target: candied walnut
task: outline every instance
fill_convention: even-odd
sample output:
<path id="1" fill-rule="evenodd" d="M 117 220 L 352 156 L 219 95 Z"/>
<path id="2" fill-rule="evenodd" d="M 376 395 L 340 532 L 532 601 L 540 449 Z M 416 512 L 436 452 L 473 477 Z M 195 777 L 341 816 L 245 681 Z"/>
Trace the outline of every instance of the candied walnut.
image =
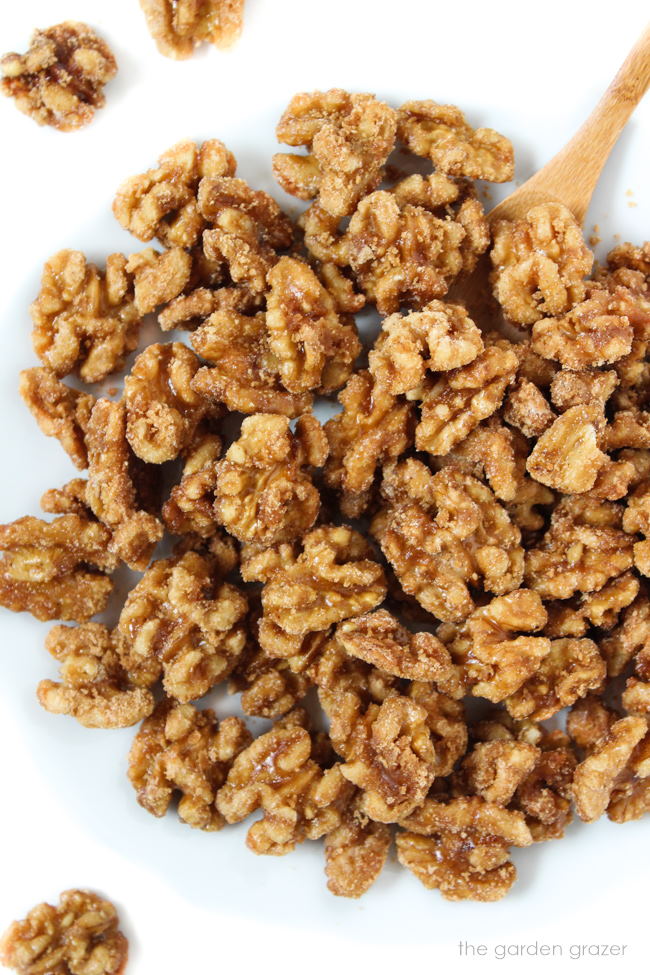
<path id="1" fill-rule="evenodd" d="M 380 610 L 343 622 L 337 627 L 336 637 L 347 653 L 395 676 L 412 680 L 437 682 L 439 675 L 444 672 L 448 654 L 445 648 L 435 636 L 427 632 L 412 633 L 386 610 Z"/>
<path id="2" fill-rule="evenodd" d="M 436 775 L 436 755 L 427 721 L 427 712 L 424 707 L 402 695 L 394 695 L 387 698 L 381 705 L 371 704 L 363 716 L 356 721 L 351 737 L 346 743 L 345 754 L 346 762 L 341 767 L 342 774 L 361 790 L 360 809 L 374 821 L 386 823 L 397 822 L 407 816 L 424 801 Z"/>
<path id="3" fill-rule="evenodd" d="M 236 212 L 250 219 L 262 241 L 274 250 L 287 248 L 292 244 L 294 236 L 292 223 L 273 198 L 266 191 L 252 189 L 243 179 L 236 178 L 231 174 L 214 174 L 205 174 L 199 185 L 197 199 L 200 212 L 209 224 L 220 226 L 220 218 L 225 214 Z"/>
<path id="4" fill-rule="evenodd" d="M 112 254 L 106 259 L 106 272 L 100 272 L 95 265 L 88 263 L 80 251 L 62 250 L 44 264 L 40 294 L 30 307 L 33 324 L 32 341 L 37 357 L 60 378 L 75 370 L 86 383 L 98 382 L 122 368 L 126 355 L 136 347 L 141 316 L 135 305 L 131 277 L 126 270 L 127 259 L 121 254 Z"/>
<path id="5" fill-rule="evenodd" d="M 119 921 L 115 907 L 108 901 L 89 891 L 76 889 L 62 892 L 57 908 L 44 902 L 32 909 L 24 920 L 13 922 L 0 941 L 0 963 L 23 975 L 124 975 L 128 956 L 128 941 L 118 928 Z"/>
<path id="6" fill-rule="evenodd" d="M 139 508 L 131 452 L 126 436 L 127 425 L 126 408 L 123 402 L 116 403 L 101 398 L 94 406 L 88 426 L 86 440 L 89 462 L 87 493 L 88 504 L 97 518 L 111 530 L 110 549 L 134 569 L 144 569 L 148 563 L 154 548 L 163 535 L 163 526 L 154 516 Z"/>
<path id="7" fill-rule="evenodd" d="M 392 839 L 389 827 L 384 824 L 374 822 L 353 806 L 345 812 L 342 823 L 325 837 L 326 874 L 328 878 L 327 888 L 335 895 L 353 898 L 359 898 L 374 884 L 385 864 Z"/>
<path id="8" fill-rule="evenodd" d="M 600 649 L 607 662 L 609 677 L 620 676 L 632 659 L 643 660 L 643 655 L 650 656 L 650 603 L 645 592 L 642 592 L 636 600 L 623 612 L 621 621 L 600 642 Z"/>
<path id="9" fill-rule="evenodd" d="M 229 823 L 239 822 L 258 809 L 263 810 L 262 818 L 252 825 L 247 834 L 247 846 L 257 854 L 285 855 L 306 839 L 317 839 L 341 826 L 343 810 L 353 791 L 342 775 L 338 764 L 324 771 L 311 757 L 313 746 L 309 732 L 299 725 L 293 726 L 276 725 L 268 732 L 258 738 L 236 758 L 225 782 L 217 794 L 217 808 Z"/>
<path id="10" fill-rule="evenodd" d="M 527 325 L 533 324 L 545 315 L 562 315 L 582 299 L 585 292 L 584 278 L 592 269 L 593 255 L 585 245 L 580 227 L 569 210 L 560 203 L 547 203 L 531 208 L 524 219 L 516 221 L 498 220 L 493 230 L 493 245 L 490 255 L 494 269 L 491 279 L 495 296 L 512 322 Z"/>
<path id="11" fill-rule="evenodd" d="M 357 203 L 381 182 L 384 165 L 395 144 L 397 118 L 394 110 L 370 94 L 350 94 L 340 89 L 332 89 L 326 92 L 301 93 L 293 97 L 277 125 L 276 134 L 278 141 L 291 146 L 306 146 L 308 155 L 278 153 L 273 156 L 273 171 L 276 179 L 285 191 L 306 201 L 318 197 L 320 207 L 335 217 L 341 217 L 352 213 Z"/>
<path id="12" fill-rule="evenodd" d="M 176 458 L 191 442 L 197 427 L 206 412 L 207 405 L 191 387 L 191 382 L 200 365 L 196 355 L 181 342 L 165 344 L 157 343 L 148 346 L 137 358 L 124 383 L 124 399 L 126 407 L 126 437 L 136 456 L 149 463 L 159 464 Z"/>
<path id="13" fill-rule="evenodd" d="M 235 311 L 243 314 L 257 311 L 261 302 L 261 296 L 254 293 L 244 285 L 213 288 L 205 287 L 198 287 L 171 300 L 158 316 L 158 323 L 162 331 L 169 331 L 182 328 L 189 330 L 194 330 L 216 311 Z"/>
<path id="14" fill-rule="evenodd" d="M 386 595 L 386 580 L 381 566 L 372 559 L 372 548 L 360 534 L 346 527 L 329 525 L 313 529 L 301 539 L 302 552 L 291 559 L 283 559 L 264 587 L 262 601 L 265 617 L 276 623 L 288 633 L 297 635 L 326 629 L 333 624 L 368 611 L 380 604 Z"/>
<path id="15" fill-rule="evenodd" d="M 56 437 L 77 468 L 84 469 L 88 464 L 85 440 L 85 436 L 95 399 L 91 394 L 81 392 L 68 386 L 59 380 L 52 369 L 36 367 L 20 372 L 19 391 L 21 396 L 44 434 L 49 437 Z"/>
<path id="16" fill-rule="evenodd" d="M 175 247 L 160 254 L 151 247 L 129 256 L 126 266 L 127 273 L 133 276 L 135 305 L 140 316 L 153 312 L 160 306 L 178 297 L 185 288 L 190 279 L 192 262 L 189 254 L 180 247 Z"/>
<path id="17" fill-rule="evenodd" d="M 59 489 L 50 489 L 43 494 L 40 500 L 41 509 L 46 513 L 57 514 L 74 514 L 86 518 L 93 517 L 87 502 L 86 493 L 87 481 L 81 478 L 74 478 Z"/>
<path id="18" fill-rule="evenodd" d="M 606 665 L 595 643 L 589 639 L 560 638 L 552 641 L 550 651 L 541 662 L 537 671 L 504 702 L 510 714 L 518 719 L 527 717 L 535 721 L 545 720 L 563 708 L 569 706 L 592 690 L 599 690 L 606 676 Z"/>
<path id="19" fill-rule="evenodd" d="M 305 674 L 295 672 L 291 660 L 281 658 L 268 651 L 267 647 L 272 641 L 262 641 L 260 634 L 260 646 L 252 640 L 245 650 L 230 678 L 229 690 L 241 693 L 241 706 L 244 714 L 274 720 L 290 712 L 305 695 L 311 685 Z"/>
<path id="20" fill-rule="evenodd" d="M 323 393 L 330 393 L 344 384 L 361 349 L 353 320 L 347 323 L 339 317 L 333 299 L 308 265 L 291 257 L 282 257 L 268 274 L 269 292 L 267 296 L 266 323 L 270 352 L 277 357 L 280 381 L 289 392 L 298 394 L 316 389 Z"/>
<path id="21" fill-rule="evenodd" d="M 501 404 L 507 387 L 513 382 L 518 366 L 518 357 L 514 346 L 505 340 L 496 340 L 466 366 L 452 370 L 438 377 L 429 388 L 424 390 L 421 405 L 421 419 L 416 430 L 416 448 L 434 455 L 445 455 L 456 445 L 466 438 L 481 422 L 495 413 Z"/>
<path id="22" fill-rule="evenodd" d="M 534 745 L 524 741 L 512 740 L 492 740 L 477 743 L 462 762 L 461 771 L 462 782 L 471 794 L 478 795 L 487 802 L 505 806 L 509 805 L 517 789 L 535 768 L 541 751 Z"/>
<path id="23" fill-rule="evenodd" d="M 420 311 L 404 315 L 394 314 L 384 320 L 380 334 L 369 356 L 370 371 L 378 384 L 393 394 L 412 393 L 420 388 L 428 372 L 446 371 L 464 366 L 473 361 L 483 350 L 483 341 L 479 330 L 469 316 L 463 306 L 433 300 Z"/>
<path id="24" fill-rule="evenodd" d="M 128 774 L 139 804 L 152 815 L 161 817 L 165 815 L 175 793 L 179 793 L 178 814 L 181 820 L 194 828 L 210 831 L 220 830 L 226 822 L 215 806 L 216 793 L 224 782 L 237 755 L 250 744 L 252 737 L 241 719 L 231 716 L 218 723 L 211 709 L 197 710 L 192 705 L 163 700 L 143 723 L 135 737 L 130 751 Z"/>
<path id="25" fill-rule="evenodd" d="M 291 431 L 288 418 L 273 414 L 259 414 L 245 418 L 240 436 L 229 448 L 223 460 L 217 463 L 215 469 L 215 495 L 214 510 L 217 521 L 241 541 L 267 546 L 300 538 L 313 526 L 320 509 L 320 497 L 310 478 L 307 468 L 322 466 L 327 455 L 327 441 L 318 421 L 309 413 L 298 420 L 295 436 Z"/>
<path id="26" fill-rule="evenodd" d="M 514 154 L 511 141 L 490 128 L 472 129 L 467 123 L 462 112 L 453 105 L 442 105 L 427 99 L 427 101 L 410 101 L 401 106 L 398 116 L 398 138 L 410 151 L 419 156 L 429 157 L 438 170 L 444 173 L 468 179 L 481 179 L 500 183 L 512 180 L 514 173 Z"/>
<path id="27" fill-rule="evenodd" d="M 613 797 L 623 803 L 623 798 L 616 795 L 616 789 L 620 788 L 628 774 L 633 771 L 630 767 L 636 747 L 648 733 L 648 722 L 642 717 L 632 716 L 613 721 L 604 736 L 597 741 L 587 758 L 579 764 L 575 772 L 573 784 L 574 801 L 578 815 L 583 821 L 590 822 L 599 818 L 607 809 Z M 625 821 L 625 817 L 621 816 L 617 821 Z M 612 818 L 616 817 L 615 809 Z"/>
<path id="28" fill-rule="evenodd" d="M 460 629 L 449 625 L 439 628 L 439 636 L 447 645 L 453 662 L 460 668 L 461 678 L 472 695 L 484 697 L 493 702 L 499 702 L 511 696 L 538 671 L 551 649 L 551 641 L 547 638 L 527 635 L 543 628 L 548 618 L 539 595 L 531 590 L 520 589 L 492 599 L 490 603 L 475 609 Z"/>
<path id="29" fill-rule="evenodd" d="M 622 694 L 622 702 L 623 706 L 628 713 L 634 715 L 650 715 L 650 682 L 640 680 L 636 678 L 628 678 L 625 690 Z"/>
<path id="30" fill-rule="evenodd" d="M 504 404 L 503 417 L 505 422 L 515 427 L 528 438 L 535 438 L 541 436 L 548 427 L 552 425 L 556 417 L 543 394 L 535 384 L 524 378 L 520 378 L 508 393 Z"/>
<path id="31" fill-rule="evenodd" d="M 561 838 L 572 817 L 571 809 L 572 785 L 577 760 L 566 735 L 559 731 L 545 732 L 537 743 L 541 751 L 534 768 L 516 790 L 513 806 L 523 812 L 535 843 Z"/>
<path id="32" fill-rule="evenodd" d="M 339 493 L 342 512 L 349 517 L 359 517 L 372 501 L 374 480 L 377 469 L 390 460 L 395 460 L 413 444 L 414 408 L 409 404 L 398 400 L 381 385 L 376 384 L 370 372 L 363 370 L 352 376 L 338 397 L 344 410 L 326 422 L 324 428 L 330 447 L 329 458 L 325 467 L 325 483 Z"/>
<path id="33" fill-rule="evenodd" d="M 612 370 L 584 371 L 562 370 L 553 377 L 550 388 L 552 402 L 561 413 L 574 406 L 586 406 L 597 403 L 604 408 L 605 404 L 614 391 L 618 383 L 618 378 L 616 372 Z"/>
<path id="34" fill-rule="evenodd" d="M 46 647 L 52 656 L 61 663 L 61 684 L 45 679 L 38 684 L 37 696 L 44 709 L 55 714 L 69 714 L 87 728 L 121 728 L 134 725 L 150 714 L 154 707 L 154 697 L 148 690 L 130 686 L 116 650 L 114 636 L 105 626 L 95 623 L 86 623 L 76 627 L 54 626 L 46 637 Z"/>
<path id="35" fill-rule="evenodd" d="M 220 48 L 227 48 L 239 38 L 243 25 L 244 0 L 169 0 L 140 0 L 140 5 L 145 15 L 147 26 L 161 54 L 174 59 L 186 59 L 193 55 L 196 47 L 203 43 L 213 44 Z"/>
<path id="36" fill-rule="evenodd" d="M 567 409 L 540 437 L 528 458 L 527 470 L 537 480 L 547 486 L 566 493 L 583 493 L 594 487 L 598 474 L 609 459 L 598 447 L 599 429 L 602 424 L 602 410 L 599 404 L 591 406 L 577 406 Z"/>
<path id="37" fill-rule="evenodd" d="M 460 444 L 442 458 L 436 458 L 435 462 L 436 468 L 453 467 L 480 480 L 485 478 L 499 500 L 512 501 L 521 496 L 524 481 L 519 460 L 515 434 L 501 423 L 496 416 L 476 427 Z"/>
<path id="38" fill-rule="evenodd" d="M 0 59 L 1 78 L 0 89 L 3 94 L 14 99 L 18 109 L 41 125 L 50 125 L 62 131 L 73 131 L 91 122 L 96 110 L 105 105 L 104 86 L 117 74 L 117 63 L 107 44 L 85 23 L 66 21 L 47 29 L 34 31 L 27 54 L 8 53 Z"/>
<path id="39" fill-rule="evenodd" d="M 617 623 L 620 611 L 632 603 L 639 591 L 640 585 L 638 579 L 630 572 L 626 572 L 605 585 L 596 592 L 582 593 L 569 600 L 548 604 L 549 620 L 544 633 L 550 637 L 583 637 L 592 625 L 609 631 Z"/>
<path id="40" fill-rule="evenodd" d="M 647 278 L 650 274 L 650 242 L 646 242 L 640 246 L 635 246 L 628 242 L 618 246 L 611 250 L 607 256 L 607 263 L 610 268 L 629 268 L 640 272 Z"/>
<path id="41" fill-rule="evenodd" d="M 461 621 L 473 610 L 474 604 L 469 588 L 481 579 L 486 590 L 500 594 L 514 589 L 520 584 L 523 572 L 523 551 L 520 545 L 520 534 L 489 488 L 472 477 L 452 468 L 445 469 L 434 475 L 419 461 L 409 460 L 386 471 L 382 491 L 388 503 L 384 526 L 377 519 L 373 526 L 385 555 L 393 567 L 403 589 L 437 618 L 448 621 Z"/>
<path id="42" fill-rule="evenodd" d="M 264 315 L 248 316 L 234 312 L 218 311 L 192 334 L 192 343 L 197 353 L 213 365 L 199 369 L 192 382 L 192 389 L 212 402 L 224 403 L 229 410 L 246 413 L 267 412 L 278 413 L 292 417 L 307 411 L 312 404 L 312 395 L 306 392 L 298 394 L 288 392 L 280 382 L 277 360 L 268 347 L 268 336 Z"/>
<path id="43" fill-rule="evenodd" d="M 532 331 L 532 344 L 535 351 L 547 358 L 558 361 L 565 368 L 580 370 L 612 363 L 629 354 L 631 350 L 634 331 L 624 311 L 625 301 L 621 302 L 616 292 L 612 293 L 599 289 L 592 297 L 575 305 L 562 318 L 546 318 L 536 322 Z"/>
<path id="44" fill-rule="evenodd" d="M 199 145 L 190 141 L 179 142 L 161 155 L 156 168 L 128 179 L 118 189 L 113 205 L 113 213 L 120 224 L 140 240 L 149 241 L 156 237 L 165 247 L 190 247 L 196 244 L 207 223 L 199 212 L 196 196 L 202 177 L 233 176 L 236 168 L 235 158 L 219 140 L 209 140 Z"/>
<path id="45" fill-rule="evenodd" d="M 506 894 L 516 879 L 516 869 L 509 858 L 509 846 L 529 846 L 533 840 L 522 814 L 485 801 L 478 797 L 455 799 L 446 804 L 429 799 L 402 824 L 407 830 L 397 835 L 398 859 L 429 889 L 438 889 L 447 900 L 497 901 Z"/>
<path id="46" fill-rule="evenodd" d="M 181 556 L 155 561 L 129 594 L 119 619 L 118 653 L 130 680 L 140 686 L 150 687 L 162 676 L 164 688 L 168 695 L 183 703 L 200 697 L 231 672 L 245 646 L 246 634 L 243 622 L 247 609 L 247 598 L 234 586 L 219 581 L 218 566 L 215 557 L 189 551 Z"/>
<path id="47" fill-rule="evenodd" d="M 525 578 L 528 585 L 539 593 L 543 599 L 566 599 L 578 592 L 588 593 L 600 589 L 609 581 L 631 568 L 633 559 L 632 546 L 634 538 L 621 530 L 623 511 L 621 505 L 584 498 L 566 498 L 558 503 L 552 515 L 550 526 L 538 546 L 527 550 L 525 558 Z"/>
<path id="48" fill-rule="evenodd" d="M 62 619 L 83 622 L 106 608 L 114 584 L 105 573 L 116 568 L 116 558 L 109 552 L 110 533 L 104 526 L 73 513 L 55 519 L 49 523 L 28 515 L 0 528 L 0 550 L 4 552 L 0 565 L 0 604 L 14 612 L 27 611 L 40 620 Z"/>
<path id="49" fill-rule="evenodd" d="M 320 262 L 315 262 L 316 273 L 333 299 L 338 312 L 343 313 L 353 314 L 362 310 L 365 304 L 365 296 L 355 291 L 353 281 L 334 263 L 330 261 Z"/>
<path id="50" fill-rule="evenodd" d="M 607 451 L 613 451 L 625 448 L 645 449 L 650 447 L 650 417 L 644 410 L 618 410 L 606 428 L 603 435 L 604 446 Z"/>
<path id="51" fill-rule="evenodd" d="M 169 497 L 162 509 L 163 520 L 169 531 L 177 535 L 195 534 L 201 538 L 209 538 L 217 533 L 218 529 L 213 509 L 216 478 L 215 463 L 221 455 L 222 447 L 221 438 L 211 433 L 199 429 L 193 442 L 185 451 L 182 478 L 172 489 Z"/>
<path id="52" fill-rule="evenodd" d="M 467 751 L 468 733 L 463 703 L 454 699 L 449 693 L 435 690 L 430 682 L 413 681 L 409 690 L 409 697 L 426 710 L 426 722 L 432 737 L 435 753 L 435 771 L 436 777 L 448 776 L 452 771 L 458 759 Z"/>

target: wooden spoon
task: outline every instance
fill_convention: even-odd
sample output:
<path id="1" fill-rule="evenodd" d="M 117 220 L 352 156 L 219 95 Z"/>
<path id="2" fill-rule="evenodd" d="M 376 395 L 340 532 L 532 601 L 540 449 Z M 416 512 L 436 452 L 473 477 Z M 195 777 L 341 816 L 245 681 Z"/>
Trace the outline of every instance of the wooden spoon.
<path id="1" fill-rule="evenodd" d="M 570 141 L 546 165 L 487 214 L 490 224 L 499 219 L 521 219 L 532 206 L 553 201 L 563 203 L 582 225 L 601 172 L 611 151 L 633 111 L 650 86 L 650 24 L 628 55 L 614 79 L 590 115 Z"/>

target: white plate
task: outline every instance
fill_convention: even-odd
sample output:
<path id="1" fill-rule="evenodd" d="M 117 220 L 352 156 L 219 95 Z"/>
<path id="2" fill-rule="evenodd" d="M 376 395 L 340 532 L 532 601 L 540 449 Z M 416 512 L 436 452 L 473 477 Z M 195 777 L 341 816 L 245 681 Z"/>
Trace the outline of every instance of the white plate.
<path id="1" fill-rule="evenodd" d="M 117 54 L 121 72 L 107 90 L 108 104 L 88 129 L 67 135 L 39 128 L 3 100 L 0 104 L 2 140 L 2 210 L 0 416 L 2 444 L 1 519 L 37 512 L 41 492 L 70 478 L 74 471 L 57 442 L 43 438 L 15 391 L 19 369 L 36 363 L 30 347 L 28 305 L 37 292 L 42 261 L 61 247 L 78 247 L 98 261 L 113 250 L 142 248 L 117 226 L 109 210 L 119 181 L 152 165 L 159 153 L 181 138 L 221 137 L 236 154 L 243 178 L 284 200 L 271 179 L 275 121 L 295 91 L 338 86 L 375 92 L 395 105 L 411 97 L 459 103 L 472 123 L 492 126 L 512 137 L 516 149 L 518 181 L 526 178 L 563 144 L 598 98 L 643 24 L 645 4 L 625 1 L 616 5 L 548 2 L 541 9 L 519 4 L 440 4 L 417 0 L 250 0 L 244 37 L 232 52 L 206 51 L 189 62 L 175 63 L 157 55 L 135 0 L 32 0 L 1 12 L 2 48 L 24 49 L 31 29 L 67 18 L 85 19 L 100 29 Z M 358 903 L 335 899 L 325 890 L 320 844 L 308 844 L 284 859 L 256 858 L 243 847 L 245 826 L 206 836 L 181 825 L 172 814 L 158 822 L 138 807 L 125 778 L 126 756 L 133 731 L 87 732 L 70 719 L 45 714 L 35 701 L 34 686 L 57 669 L 41 646 L 48 625 L 3 611 L 0 722 L 4 790 L 0 813 L 0 927 L 41 898 L 51 898 L 67 886 L 89 885 L 111 894 L 123 908 L 134 944 L 131 974 L 219 971 L 228 959 L 243 971 L 284 969 L 289 958 L 317 971 L 334 952 L 346 968 L 363 961 L 382 971 L 418 959 L 420 967 L 463 967 L 456 942 L 510 943 L 553 942 L 562 945 L 566 962 L 571 943 L 628 943 L 626 971 L 639 971 L 645 938 L 642 867 L 647 869 L 648 822 L 618 827 L 607 822 L 570 828 L 567 839 L 515 853 L 520 878 L 508 898 L 494 905 L 450 904 L 422 887 L 409 873 L 390 864 L 373 890 Z M 600 226 L 601 255 L 620 238 L 639 242 L 648 236 L 648 160 L 650 156 L 650 102 L 640 108 L 614 151 L 593 202 L 586 227 Z M 224 714 L 234 702 L 218 699 L 217 709 Z M 510 187 L 492 189 L 495 200 Z"/>

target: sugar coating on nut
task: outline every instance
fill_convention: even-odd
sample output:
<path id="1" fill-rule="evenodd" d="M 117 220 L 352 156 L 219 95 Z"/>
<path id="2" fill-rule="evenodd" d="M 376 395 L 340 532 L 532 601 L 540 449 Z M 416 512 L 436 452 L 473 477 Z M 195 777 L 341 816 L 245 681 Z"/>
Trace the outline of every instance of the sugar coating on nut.
<path id="1" fill-rule="evenodd" d="M 84 469 L 88 464 L 85 436 L 96 397 L 90 394 L 79 391 L 61 382 L 53 371 L 47 368 L 36 368 L 23 370 L 20 375 L 19 390 L 21 396 L 44 434 L 58 439 L 64 449 L 78 469 Z"/>
<path id="2" fill-rule="evenodd" d="M 197 46 L 203 43 L 213 44 L 220 48 L 226 48 L 233 44 L 240 35 L 243 25 L 244 0 L 148 0 L 140 0 L 140 5 L 145 15 L 147 26 L 161 54 L 174 59 L 186 59 L 193 55 Z"/>

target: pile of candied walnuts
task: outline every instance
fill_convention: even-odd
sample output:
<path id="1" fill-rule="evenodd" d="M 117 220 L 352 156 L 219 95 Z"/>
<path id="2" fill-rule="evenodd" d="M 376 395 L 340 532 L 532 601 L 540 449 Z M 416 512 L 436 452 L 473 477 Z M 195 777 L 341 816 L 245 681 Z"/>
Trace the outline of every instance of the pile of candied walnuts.
<path id="1" fill-rule="evenodd" d="M 256 854 L 284 855 L 304 841 L 324 837 L 327 883 L 334 894 L 358 898 L 377 879 L 395 838 L 399 862 L 448 899 L 500 899 L 516 879 L 509 849 L 562 837 L 571 816 L 627 822 L 650 810 L 650 426 L 650 248 L 620 245 L 597 272 L 573 215 L 559 204 L 537 206 L 521 221 L 488 224 L 472 180 L 511 180 L 514 156 L 508 139 L 489 129 L 471 129 L 458 109 L 422 100 L 394 110 L 370 95 L 333 90 L 295 96 L 278 124 L 277 139 L 298 151 L 277 153 L 272 168 L 283 190 L 311 203 L 295 224 L 270 196 L 237 177 L 235 159 L 221 142 L 179 143 L 118 189 L 113 208 L 118 222 L 148 247 L 128 256 L 112 254 L 101 269 L 69 249 L 48 260 L 32 311 L 34 348 L 42 364 L 21 373 L 20 392 L 45 435 L 56 437 L 84 477 L 45 492 L 41 504 L 52 520 L 25 517 L 1 528 L 1 605 L 57 623 L 45 640 L 62 673 L 37 687 L 42 707 L 96 729 L 139 725 L 129 756 L 129 777 L 141 806 L 158 817 L 175 801 L 181 821 L 209 832 L 256 814 L 246 842 Z M 119 401 L 62 382 L 71 373 L 91 386 L 122 370 L 150 313 L 164 332 L 188 333 L 189 340 L 149 344 L 132 362 Z M 238 716 L 222 719 L 196 703 L 223 681 L 241 696 L 242 713 L 273 722 L 256 739 Z M 470 315 L 462 300 L 464 280 L 489 251 L 494 299 Z M 123 564 L 142 573 L 113 626 L 92 620 L 107 608 L 115 570 Z M 354 315 L 374 305 L 382 321 L 363 368 Z M 321 426 L 311 407 L 337 392 L 342 409 Z M 565 731 L 555 717 L 568 707 Z"/>

